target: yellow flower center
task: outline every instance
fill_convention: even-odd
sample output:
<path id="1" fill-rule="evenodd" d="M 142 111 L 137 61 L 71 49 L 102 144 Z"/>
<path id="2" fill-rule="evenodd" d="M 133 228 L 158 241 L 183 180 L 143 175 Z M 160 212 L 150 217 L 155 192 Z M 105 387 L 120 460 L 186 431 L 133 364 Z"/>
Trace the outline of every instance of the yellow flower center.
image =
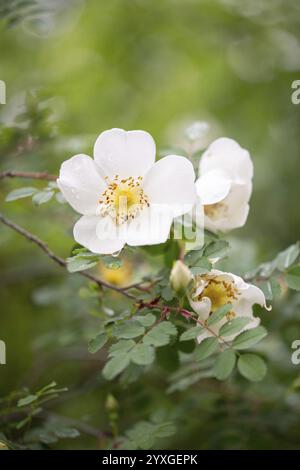
<path id="1" fill-rule="evenodd" d="M 113 180 L 108 182 L 108 186 L 99 199 L 101 213 L 104 215 L 109 214 L 115 219 L 117 224 L 121 224 L 131 219 L 134 219 L 139 212 L 150 205 L 149 204 L 148 198 L 141 187 L 142 177 L 140 176 L 137 178 L 132 177 L 124 178 L 120 180 L 118 175 L 116 175 Z"/>
<path id="2" fill-rule="evenodd" d="M 207 283 L 205 287 L 202 291 L 197 297 L 197 300 L 200 301 L 205 297 L 209 298 L 211 302 L 211 313 L 212 313 L 224 305 L 233 301 L 237 299 L 238 292 L 233 282 L 227 281 L 223 277 L 217 276 L 213 277 L 207 276 L 201 276 L 200 280 L 205 280 Z M 232 311 L 227 314 L 227 318 L 231 319 L 236 315 Z M 197 277 L 196 282 L 197 284 Z"/>

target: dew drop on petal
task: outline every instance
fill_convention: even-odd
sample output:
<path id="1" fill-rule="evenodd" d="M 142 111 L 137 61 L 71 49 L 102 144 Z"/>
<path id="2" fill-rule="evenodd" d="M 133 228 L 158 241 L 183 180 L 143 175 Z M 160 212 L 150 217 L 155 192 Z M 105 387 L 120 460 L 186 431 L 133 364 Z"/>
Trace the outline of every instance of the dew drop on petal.
<path id="1" fill-rule="evenodd" d="M 116 257 L 118 257 L 120 254 L 122 250 L 118 250 L 118 251 L 111 254 L 111 256 Z"/>

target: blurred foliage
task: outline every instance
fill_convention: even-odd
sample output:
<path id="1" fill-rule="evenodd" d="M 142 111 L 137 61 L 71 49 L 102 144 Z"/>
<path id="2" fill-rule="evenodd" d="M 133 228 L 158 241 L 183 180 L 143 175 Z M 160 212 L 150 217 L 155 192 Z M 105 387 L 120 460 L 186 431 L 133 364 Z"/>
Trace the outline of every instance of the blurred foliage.
<path id="1" fill-rule="evenodd" d="M 281 286 L 295 281 L 295 271 L 287 272 L 275 255 L 299 239 L 299 106 L 291 104 L 291 84 L 300 74 L 300 6 L 297 0 L 139 0 L 4 1 L 0 0 L 1 77 L 7 88 L 6 105 L 0 105 L 0 170 L 45 171 L 57 174 L 60 163 L 75 153 L 91 153 L 96 134 L 111 127 L 147 129 L 153 135 L 162 154 L 170 147 L 186 155 L 190 154 L 190 144 L 183 131 L 192 121 L 206 121 L 209 125 L 208 139 L 223 135 L 232 137 L 251 152 L 255 166 L 254 187 L 250 214 L 246 227 L 228 237 L 232 248 L 230 260 L 221 261 L 234 272 L 261 276 L 267 268 Z M 300 293 L 282 288 L 279 296 L 275 284 L 264 286 L 266 293 L 275 292 L 274 311 L 264 313 L 262 322 L 271 334 L 254 349 L 268 361 L 268 374 L 261 383 L 249 383 L 235 372 L 225 383 L 211 377 L 211 356 L 198 363 L 187 361 L 189 340 L 177 356 L 172 343 L 158 348 L 158 363 L 149 374 L 144 373 L 145 365 L 131 363 L 118 380 L 106 381 L 101 372 L 106 359 L 106 346 L 95 353 L 103 337 L 89 343 L 101 330 L 102 322 L 129 310 L 130 302 L 116 294 L 100 291 L 80 277 L 57 268 L 34 246 L 1 225 L 1 320 L 0 339 L 7 343 L 7 365 L 0 365 L 2 446 L 27 445 L 40 448 L 104 448 L 119 439 L 124 447 L 227 449 L 299 448 L 300 379 L 299 366 L 291 364 L 291 343 L 300 337 Z M 57 190 L 47 183 L 6 179 L 1 181 L 1 212 L 39 236 L 57 253 L 66 259 L 75 255 L 71 229 L 77 215 L 53 196 L 46 204 L 42 198 Z M 153 247 L 122 254 L 123 284 L 129 284 L 157 272 L 162 263 L 168 270 L 178 254 L 177 246 L 170 244 L 163 254 Z M 20 415 L 14 415 L 18 400 L 37 396 L 52 380 L 69 391 L 61 393 L 35 415 L 29 402 Z M 25 186 L 37 188 L 36 208 L 28 198 L 6 203 L 6 194 Z M 98 261 L 93 270 L 104 276 L 111 260 Z M 140 435 L 152 434 L 153 442 L 138 442 Z M 167 286 L 160 285 L 161 293 L 169 302 Z M 23 429 L 15 429 L 21 420 L 27 420 Z M 258 265 L 270 259 L 274 261 L 255 270 Z M 113 282 L 122 283 L 122 276 L 115 276 Z M 112 407 L 111 395 L 117 404 Z"/>

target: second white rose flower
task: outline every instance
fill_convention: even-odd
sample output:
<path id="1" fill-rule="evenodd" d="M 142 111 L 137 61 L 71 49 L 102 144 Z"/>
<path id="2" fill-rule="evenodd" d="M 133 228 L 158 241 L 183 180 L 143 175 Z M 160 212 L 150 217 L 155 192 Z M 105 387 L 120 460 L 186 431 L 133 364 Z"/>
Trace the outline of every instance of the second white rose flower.
<path id="1" fill-rule="evenodd" d="M 249 201 L 252 191 L 253 166 L 249 152 L 241 147 L 238 143 L 231 139 L 227 138 L 219 138 L 213 142 L 204 153 L 199 164 L 199 177 L 196 183 L 198 202 L 203 206 L 204 214 L 204 226 L 208 229 L 214 232 L 219 231 L 226 231 L 243 226 L 246 222 L 249 210 Z"/>

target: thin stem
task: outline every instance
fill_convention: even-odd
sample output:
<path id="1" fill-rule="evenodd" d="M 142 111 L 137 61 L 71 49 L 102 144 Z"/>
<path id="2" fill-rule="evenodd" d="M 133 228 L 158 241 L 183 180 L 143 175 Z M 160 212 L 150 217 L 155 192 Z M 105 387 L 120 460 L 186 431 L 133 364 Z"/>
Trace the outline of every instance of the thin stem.
<path id="1" fill-rule="evenodd" d="M 47 172 L 23 172 L 7 170 L 7 171 L 0 172 L 0 179 L 7 178 L 5 177 L 13 178 L 17 177 L 21 178 L 30 179 L 44 180 L 49 181 L 56 181 L 57 177 L 56 175 L 52 175 Z"/>
<path id="2" fill-rule="evenodd" d="M 201 326 L 218 339 L 224 344 L 229 347 L 232 345 L 228 342 L 221 336 L 216 333 L 209 327 L 205 324 L 205 322 L 200 319 L 195 317 L 193 313 L 187 310 L 180 307 L 176 307 L 161 305 L 155 302 L 140 302 L 140 308 L 148 307 L 149 308 L 156 308 L 162 311 L 162 312 L 165 316 L 168 312 L 174 312 L 180 314 L 185 317 L 191 318 L 192 319 Z"/>
<path id="3" fill-rule="evenodd" d="M 23 236 L 27 239 L 35 244 L 51 259 L 60 266 L 66 268 L 67 264 L 64 259 L 56 255 L 53 251 L 49 249 L 48 245 L 39 238 L 33 234 L 13 222 L 5 217 L 0 213 L 0 221 L 4 224 Z M 98 286 L 107 288 L 115 291 L 131 299 L 136 300 L 136 297 L 126 291 L 122 288 L 105 282 L 92 274 L 84 271 L 78 272 L 78 274 L 87 278 L 98 285 Z"/>
<path id="4" fill-rule="evenodd" d="M 231 344 L 227 342 L 224 338 L 216 333 L 209 327 L 205 324 L 205 322 L 198 318 L 194 318 L 196 317 L 189 311 L 185 309 L 181 309 L 180 313 L 189 317 L 190 318 L 194 319 L 193 320 L 212 334 L 217 338 L 221 340 L 223 344 L 227 345 L 229 348 L 231 345 Z"/>
<path id="5" fill-rule="evenodd" d="M 159 279 L 149 280 L 144 280 L 133 283 L 127 286 L 123 287 L 123 290 L 137 289 L 138 290 L 146 292 L 149 292 L 150 288 L 152 287 L 159 282 L 162 278 L 157 278 Z M 149 282 L 149 285 L 148 286 L 144 286 L 144 284 L 148 284 Z"/>

